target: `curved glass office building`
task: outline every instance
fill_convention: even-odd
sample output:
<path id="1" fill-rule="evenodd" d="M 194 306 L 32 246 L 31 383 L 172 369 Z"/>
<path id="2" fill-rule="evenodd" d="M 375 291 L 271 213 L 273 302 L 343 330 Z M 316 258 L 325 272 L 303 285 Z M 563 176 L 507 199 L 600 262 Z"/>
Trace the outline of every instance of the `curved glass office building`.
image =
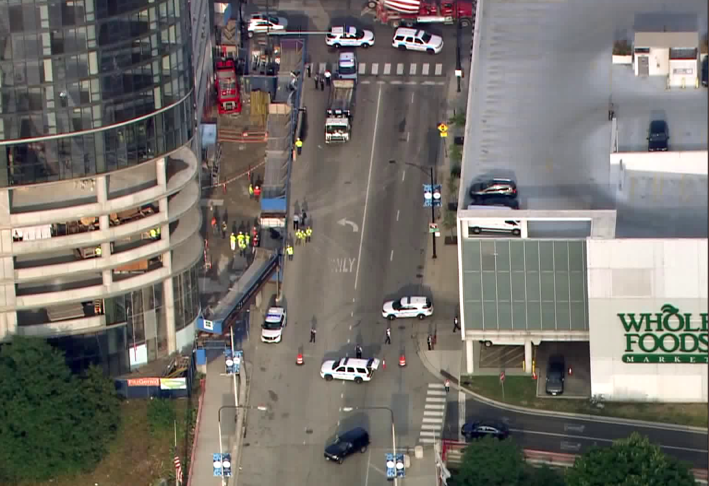
<path id="1" fill-rule="evenodd" d="M 199 161 L 190 148 L 195 132 L 195 104 L 190 13 L 187 0 L 88 0 L 56 1 L 0 0 L 0 255 L 2 259 L 0 303 L 0 340 L 7 340 L 14 334 L 46 337 L 63 347 L 77 368 L 88 362 L 99 363 L 115 375 L 191 344 L 199 305 L 197 280 L 203 245 L 199 232 Z"/>

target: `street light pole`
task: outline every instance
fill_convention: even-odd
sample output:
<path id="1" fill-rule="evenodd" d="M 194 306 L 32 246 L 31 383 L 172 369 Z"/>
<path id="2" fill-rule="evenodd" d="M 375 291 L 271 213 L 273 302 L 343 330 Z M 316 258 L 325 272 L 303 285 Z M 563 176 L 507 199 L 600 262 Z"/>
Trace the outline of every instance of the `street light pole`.
<path id="1" fill-rule="evenodd" d="M 432 258 L 435 259 L 437 258 L 436 249 L 436 236 L 435 232 L 431 232 L 432 238 L 432 249 L 433 251 Z M 432 200 L 431 209 L 431 221 L 433 225 L 435 222 L 435 207 Z M 430 182 L 432 187 L 434 184 L 434 175 L 433 168 L 431 165 L 430 170 Z"/>
<path id="2" fill-rule="evenodd" d="M 231 409 L 235 410 L 242 409 L 253 409 L 262 411 L 266 411 L 269 409 L 265 406 L 261 405 L 257 406 L 231 405 L 227 405 L 219 408 L 218 413 L 218 433 L 219 447 L 220 461 L 223 456 L 222 436 L 221 423 L 221 413 L 223 409 Z M 226 481 L 222 474 L 221 480 L 222 486 L 226 486 Z M 240 431 L 235 431 L 238 433 Z"/>
<path id="3" fill-rule="evenodd" d="M 233 381 L 233 388 L 235 404 L 237 406 L 239 405 L 238 398 L 236 373 L 232 373 Z M 231 348 L 233 360 L 236 356 L 234 346 L 234 340 L 233 329 L 234 325 L 230 326 Z"/>
<path id="4" fill-rule="evenodd" d="M 456 68 L 457 88 L 457 92 L 460 93 L 461 91 L 462 66 L 461 59 L 461 30 L 460 11 L 458 1 L 456 0 L 455 6 L 456 10 Z"/>
<path id="5" fill-rule="evenodd" d="M 341 410 L 345 412 L 350 412 L 356 410 L 386 410 L 390 413 L 391 419 L 392 447 L 392 453 L 396 456 L 396 439 L 395 428 L 394 413 L 392 409 L 388 407 L 380 406 L 375 406 L 371 407 L 343 407 Z M 398 479 L 395 474 L 393 481 L 394 481 L 394 486 L 398 486 Z"/>

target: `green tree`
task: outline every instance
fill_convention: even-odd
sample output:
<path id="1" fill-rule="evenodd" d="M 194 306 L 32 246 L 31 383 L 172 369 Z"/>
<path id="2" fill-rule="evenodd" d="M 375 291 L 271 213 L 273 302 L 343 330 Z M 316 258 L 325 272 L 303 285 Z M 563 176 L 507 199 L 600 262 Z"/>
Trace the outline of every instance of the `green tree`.
<path id="1" fill-rule="evenodd" d="M 684 464 L 662 452 L 658 446 L 651 444 L 647 438 L 634 432 L 630 437 L 616 441 L 611 447 L 592 449 L 577 459 L 575 465 L 567 472 L 566 481 L 568 486 L 695 486 L 695 480 L 688 467 Z"/>
<path id="2" fill-rule="evenodd" d="M 566 484 L 563 476 L 561 472 L 550 468 L 545 465 L 540 466 L 542 467 L 536 468 L 528 465 L 528 479 L 524 486 L 565 486 Z"/>
<path id="3" fill-rule="evenodd" d="M 10 344 L 3 345 L 0 351 L 0 440 L 0 483 L 13 484 L 28 480 L 36 481 L 93 469 L 104 455 L 108 444 L 113 440 L 120 420 L 119 409 L 120 403 L 112 383 L 97 369 L 89 369 L 81 378 L 72 374 L 65 361 L 63 353 L 53 348 L 45 340 L 15 336 Z"/>
<path id="4" fill-rule="evenodd" d="M 526 485 L 525 480 L 526 465 L 521 451 L 513 440 L 500 440 L 487 437 L 485 438 L 471 441 L 465 450 L 456 480 L 456 484 L 463 486 L 517 486 Z"/>

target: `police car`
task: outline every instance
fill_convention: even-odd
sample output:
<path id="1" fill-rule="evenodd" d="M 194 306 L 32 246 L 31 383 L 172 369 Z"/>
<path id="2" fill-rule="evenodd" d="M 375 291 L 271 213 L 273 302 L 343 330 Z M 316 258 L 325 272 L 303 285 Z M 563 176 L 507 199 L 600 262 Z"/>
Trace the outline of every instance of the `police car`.
<path id="1" fill-rule="evenodd" d="M 280 307 L 272 307 L 268 309 L 263 325 L 262 326 L 261 341 L 265 343 L 277 343 L 281 342 L 283 329 L 286 325 L 286 311 Z"/>
<path id="2" fill-rule="evenodd" d="M 410 318 L 415 317 L 419 319 L 423 319 L 433 314 L 433 304 L 429 298 L 420 296 L 407 296 L 398 300 L 388 301 L 383 304 L 382 316 L 390 320 L 398 318 Z"/>
<path id="3" fill-rule="evenodd" d="M 337 360 L 327 360 L 322 364 L 320 375 L 327 381 L 331 381 L 334 379 L 346 380 L 353 381 L 358 384 L 364 381 L 371 381 L 373 372 L 378 369 L 380 360 L 373 358 L 368 359 L 342 358 Z"/>
<path id="4" fill-rule="evenodd" d="M 276 32 L 285 31 L 288 23 L 284 17 L 270 16 L 259 13 L 260 14 L 255 14 L 250 17 L 247 30 L 249 39 L 255 34 L 261 34 L 271 32 Z"/>
<path id="5" fill-rule="evenodd" d="M 345 47 L 360 47 L 367 48 L 374 45 L 375 39 L 373 31 L 359 29 L 352 26 L 338 26 L 331 28 L 325 39 L 328 46 L 332 46 L 336 48 Z"/>

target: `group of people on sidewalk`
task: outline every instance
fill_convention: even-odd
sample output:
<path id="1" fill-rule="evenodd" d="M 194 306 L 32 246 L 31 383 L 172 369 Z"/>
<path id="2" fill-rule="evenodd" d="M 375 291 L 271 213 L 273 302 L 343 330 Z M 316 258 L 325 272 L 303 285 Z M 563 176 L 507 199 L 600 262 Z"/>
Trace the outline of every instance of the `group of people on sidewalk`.
<path id="1" fill-rule="evenodd" d="M 296 245 L 310 242 L 312 237 L 313 232 L 312 228 L 308 223 L 307 213 L 303 210 L 300 214 L 294 214 L 293 219 L 293 227 Z M 293 238 L 289 238 L 285 250 L 288 260 L 292 261 L 294 257 Z"/>

